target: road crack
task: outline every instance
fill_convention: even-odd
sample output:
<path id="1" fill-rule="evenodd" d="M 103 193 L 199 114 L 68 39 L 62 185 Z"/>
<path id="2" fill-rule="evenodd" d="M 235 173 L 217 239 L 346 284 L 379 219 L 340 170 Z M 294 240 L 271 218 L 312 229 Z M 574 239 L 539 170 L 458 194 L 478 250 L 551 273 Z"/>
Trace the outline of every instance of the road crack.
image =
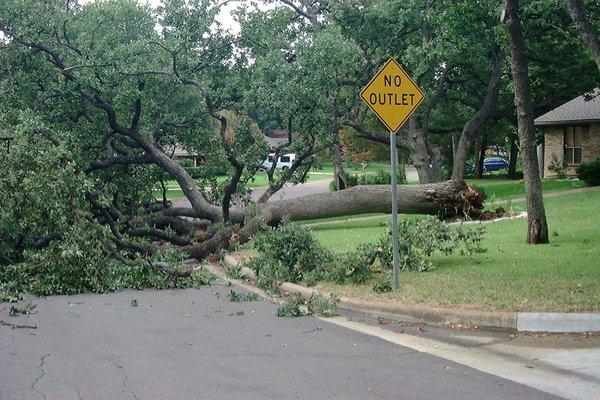
<path id="1" fill-rule="evenodd" d="M 36 377 L 31 386 L 31 389 L 41 395 L 44 400 L 46 400 L 46 395 L 35 388 L 36 384 L 40 381 L 39 380 L 45 376 L 45 371 L 43 368 L 45 361 L 45 359 L 51 354 L 47 354 L 43 356 L 42 356 L 40 364 L 37 368 L 37 370 L 41 371 L 41 374 L 37 377 Z"/>
<path id="2" fill-rule="evenodd" d="M 124 365 L 120 365 L 115 362 L 114 364 L 116 368 L 121 370 L 123 376 L 122 383 L 123 388 L 120 394 L 124 394 L 126 391 L 132 395 L 134 400 L 138 399 L 137 395 L 128 387 L 128 376 L 125 370 L 124 369 Z"/>

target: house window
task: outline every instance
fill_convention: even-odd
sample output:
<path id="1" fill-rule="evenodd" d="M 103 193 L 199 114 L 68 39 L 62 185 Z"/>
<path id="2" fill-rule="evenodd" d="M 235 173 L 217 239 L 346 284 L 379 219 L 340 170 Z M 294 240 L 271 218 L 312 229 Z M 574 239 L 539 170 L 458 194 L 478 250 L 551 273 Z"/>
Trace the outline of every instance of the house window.
<path id="1" fill-rule="evenodd" d="M 564 130 L 564 159 L 567 164 L 572 165 L 577 165 L 581 164 L 582 152 L 582 140 L 583 132 L 589 128 L 589 126 L 567 126 Z"/>

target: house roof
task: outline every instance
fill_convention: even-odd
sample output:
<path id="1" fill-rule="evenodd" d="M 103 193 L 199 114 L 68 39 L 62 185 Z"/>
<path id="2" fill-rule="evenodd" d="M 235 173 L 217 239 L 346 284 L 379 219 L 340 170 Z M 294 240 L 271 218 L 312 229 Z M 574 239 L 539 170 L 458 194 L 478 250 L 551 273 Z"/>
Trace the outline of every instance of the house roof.
<path id="1" fill-rule="evenodd" d="M 563 125 L 571 123 L 576 123 L 595 122 L 600 121 L 600 88 L 596 88 L 589 93 L 580 96 L 550 111 L 535 119 L 535 125 Z M 591 100 L 586 100 L 591 97 Z"/>
<path id="2" fill-rule="evenodd" d="M 283 130 L 275 130 L 270 132 L 264 137 L 268 144 L 270 148 L 275 148 L 286 143 L 288 140 L 288 132 Z M 297 139 L 299 135 L 295 132 L 292 132 L 292 138 L 293 140 Z"/>
<path id="3" fill-rule="evenodd" d="M 174 149 L 173 156 L 178 157 L 193 157 L 198 156 L 198 153 L 194 151 L 190 151 L 187 149 L 182 147 L 178 144 L 177 144 Z"/>

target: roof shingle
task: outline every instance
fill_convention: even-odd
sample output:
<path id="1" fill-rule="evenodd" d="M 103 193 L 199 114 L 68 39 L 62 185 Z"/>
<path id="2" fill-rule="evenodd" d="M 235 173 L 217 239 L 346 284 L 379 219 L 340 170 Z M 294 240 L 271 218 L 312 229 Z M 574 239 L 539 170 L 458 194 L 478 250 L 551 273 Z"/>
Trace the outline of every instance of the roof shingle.
<path id="1" fill-rule="evenodd" d="M 535 119 L 535 125 L 562 125 L 570 123 L 579 123 L 600 121 L 600 88 L 596 88 L 591 93 L 592 100 L 587 101 L 586 97 L 590 96 L 590 93 L 578 97 L 550 111 Z"/>

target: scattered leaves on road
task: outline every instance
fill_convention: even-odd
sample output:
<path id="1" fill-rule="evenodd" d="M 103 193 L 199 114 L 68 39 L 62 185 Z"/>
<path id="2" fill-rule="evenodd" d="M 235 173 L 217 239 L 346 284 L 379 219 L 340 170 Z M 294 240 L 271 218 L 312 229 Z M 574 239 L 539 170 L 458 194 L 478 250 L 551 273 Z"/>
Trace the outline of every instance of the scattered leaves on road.
<path id="1" fill-rule="evenodd" d="M 37 313 L 37 305 L 35 304 L 29 303 L 27 304 L 21 308 L 15 306 L 11 306 L 9 313 L 10 316 L 26 315 L 33 314 Z"/>

